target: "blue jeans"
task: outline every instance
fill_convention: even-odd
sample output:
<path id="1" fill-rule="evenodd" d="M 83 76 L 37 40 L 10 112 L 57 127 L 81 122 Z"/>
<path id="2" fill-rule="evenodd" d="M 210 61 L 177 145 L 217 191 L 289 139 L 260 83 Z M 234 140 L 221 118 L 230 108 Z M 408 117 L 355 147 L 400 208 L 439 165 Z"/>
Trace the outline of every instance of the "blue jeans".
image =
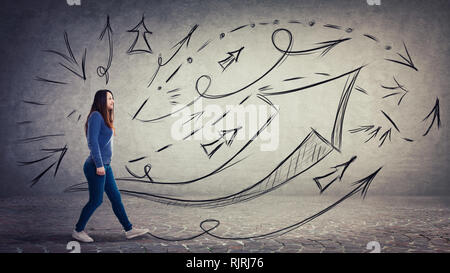
<path id="1" fill-rule="evenodd" d="M 127 216 L 122 202 L 120 193 L 115 180 L 110 164 L 104 164 L 105 171 L 105 175 L 96 175 L 96 167 L 93 161 L 89 160 L 85 161 L 83 169 L 88 182 L 89 194 L 89 200 L 82 210 L 80 217 L 76 225 L 75 231 L 79 232 L 83 231 L 89 219 L 97 208 L 100 206 L 103 200 L 103 194 L 105 191 L 110 201 L 115 214 L 125 231 L 131 230 L 132 226 Z"/>

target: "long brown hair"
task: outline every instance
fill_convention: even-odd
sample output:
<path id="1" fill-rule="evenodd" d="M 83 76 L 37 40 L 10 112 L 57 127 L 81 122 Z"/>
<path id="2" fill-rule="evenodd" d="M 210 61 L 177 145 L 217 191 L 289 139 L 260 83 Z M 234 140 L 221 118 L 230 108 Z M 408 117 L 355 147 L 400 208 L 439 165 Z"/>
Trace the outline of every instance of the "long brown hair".
<path id="1" fill-rule="evenodd" d="M 88 116 L 87 117 L 85 124 L 85 133 L 87 136 L 88 122 L 89 118 L 91 114 L 95 111 L 98 111 L 102 116 L 104 120 L 106 125 L 113 130 L 115 136 L 114 119 L 114 107 L 112 110 L 108 110 L 107 107 L 107 95 L 108 91 L 112 96 L 114 100 L 114 98 L 113 94 L 110 90 L 104 89 L 97 91 L 94 97 L 94 101 L 93 102 Z"/>

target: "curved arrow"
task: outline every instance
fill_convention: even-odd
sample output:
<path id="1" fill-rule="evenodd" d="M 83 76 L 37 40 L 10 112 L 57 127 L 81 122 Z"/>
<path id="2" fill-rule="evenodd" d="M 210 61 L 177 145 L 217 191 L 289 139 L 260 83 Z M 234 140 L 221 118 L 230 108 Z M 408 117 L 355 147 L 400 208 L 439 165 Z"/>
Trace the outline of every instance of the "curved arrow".
<path id="1" fill-rule="evenodd" d="M 283 235 L 296 229 L 310 222 L 316 218 L 324 214 L 332 209 L 338 205 L 342 202 L 356 194 L 361 192 L 361 195 L 364 199 L 367 193 L 369 187 L 371 183 L 382 168 L 381 167 L 368 176 L 357 181 L 352 184 L 355 188 L 338 200 L 329 206 L 322 210 L 302 220 L 291 225 L 275 231 L 263 234 L 251 236 L 231 237 L 225 237 L 210 233 L 220 225 L 220 221 L 213 219 L 209 219 L 205 220 L 200 223 L 200 227 L 203 231 L 202 233 L 186 238 L 165 238 L 157 236 L 149 232 L 149 234 L 158 239 L 169 241 L 178 241 L 191 240 L 202 235 L 207 234 L 213 237 L 218 239 L 229 240 L 239 240 L 271 238 L 277 237 Z M 212 222 L 216 224 L 214 226 L 207 229 L 205 229 L 204 224 Z"/>
<path id="2" fill-rule="evenodd" d="M 339 205 L 342 202 L 356 194 L 360 193 L 364 200 L 366 196 L 371 183 L 382 168 L 381 166 L 374 172 L 366 177 L 352 183 L 351 185 L 356 187 L 337 201 L 320 211 L 289 226 L 271 232 L 258 235 L 235 237 L 225 237 L 210 233 L 220 225 L 220 221 L 215 219 L 206 219 L 200 223 L 201 233 L 185 238 L 166 238 L 158 236 L 149 232 L 149 234 L 158 239 L 168 241 L 180 241 L 191 240 L 206 234 L 218 239 L 229 240 L 265 239 L 277 237 L 290 232 L 308 223 Z M 76 185 L 65 190 L 65 192 L 77 191 Z M 207 228 L 203 226 L 208 223 L 214 223 L 214 226 Z M 121 190 L 121 192 L 126 194 L 129 192 Z"/>

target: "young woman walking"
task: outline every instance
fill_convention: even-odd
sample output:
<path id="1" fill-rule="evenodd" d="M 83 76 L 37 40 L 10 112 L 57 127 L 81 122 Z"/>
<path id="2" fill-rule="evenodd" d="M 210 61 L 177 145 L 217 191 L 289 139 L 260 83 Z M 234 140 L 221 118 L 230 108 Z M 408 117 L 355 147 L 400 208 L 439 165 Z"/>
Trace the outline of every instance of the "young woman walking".
<path id="1" fill-rule="evenodd" d="M 97 208 L 100 206 L 103 200 L 103 193 L 105 192 L 111 202 L 113 210 L 124 230 L 127 239 L 134 238 L 148 233 L 149 229 L 141 229 L 133 228 L 126 214 L 116 182 L 110 165 L 112 156 L 113 138 L 115 134 L 115 129 L 113 125 L 114 119 L 114 100 L 112 92 L 108 90 L 100 90 L 96 92 L 92 106 L 85 125 L 85 132 L 90 153 L 84 164 L 83 170 L 88 182 L 89 194 L 89 200 L 82 210 L 78 221 L 72 234 L 73 239 L 83 242 L 93 242 L 93 240 L 84 230 L 89 219 Z"/>

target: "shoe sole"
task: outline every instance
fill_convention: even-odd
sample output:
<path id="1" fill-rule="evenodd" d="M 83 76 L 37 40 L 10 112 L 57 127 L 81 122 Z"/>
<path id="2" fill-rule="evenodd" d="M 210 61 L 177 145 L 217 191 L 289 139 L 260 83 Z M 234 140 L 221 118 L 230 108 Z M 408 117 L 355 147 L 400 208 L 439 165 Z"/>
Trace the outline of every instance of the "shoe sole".
<path id="1" fill-rule="evenodd" d="M 144 231 L 146 232 L 142 232 L 131 236 L 126 236 L 127 239 L 131 239 L 144 235 L 148 233 L 150 231 Z"/>
<path id="2" fill-rule="evenodd" d="M 78 237 L 72 235 L 72 238 L 80 242 L 87 243 L 91 243 L 95 241 L 93 239 L 88 241 L 86 241 L 80 238 L 76 238 Z"/>

